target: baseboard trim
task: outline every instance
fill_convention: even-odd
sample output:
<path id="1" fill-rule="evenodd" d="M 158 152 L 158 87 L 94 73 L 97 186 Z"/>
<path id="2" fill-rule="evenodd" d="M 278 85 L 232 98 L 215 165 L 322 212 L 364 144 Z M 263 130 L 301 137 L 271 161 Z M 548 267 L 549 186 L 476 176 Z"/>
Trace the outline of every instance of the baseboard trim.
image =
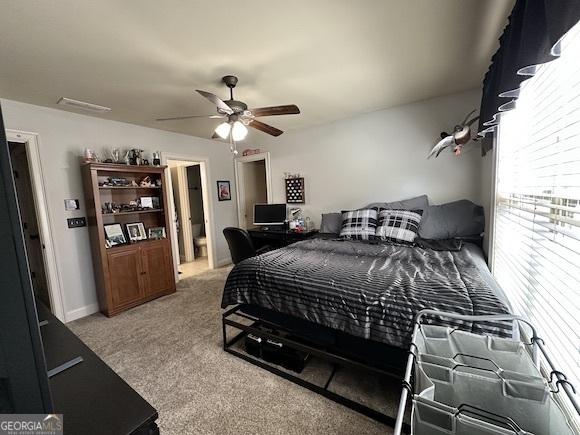
<path id="1" fill-rule="evenodd" d="M 78 319 L 85 317 L 98 312 L 99 308 L 98 302 L 93 304 L 87 305 L 77 309 L 69 311 L 65 314 L 65 323 L 71 322 Z"/>

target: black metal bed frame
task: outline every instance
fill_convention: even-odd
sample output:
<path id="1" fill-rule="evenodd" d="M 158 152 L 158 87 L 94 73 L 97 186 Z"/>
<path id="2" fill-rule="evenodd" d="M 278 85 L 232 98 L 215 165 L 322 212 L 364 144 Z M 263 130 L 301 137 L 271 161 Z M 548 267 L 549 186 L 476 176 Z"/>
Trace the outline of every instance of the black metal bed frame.
<path id="1" fill-rule="evenodd" d="M 366 370 L 391 377 L 399 380 L 403 380 L 403 373 L 396 373 L 374 366 L 367 362 L 355 360 L 332 352 L 323 348 L 316 348 L 304 343 L 293 340 L 287 337 L 282 337 L 258 327 L 263 325 L 273 330 L 278 330 L 291 333 L 296 336 L 300 335 L 283 326 L 240 312 L 241 305 L 238 305 L 224 312 L 222 316 L 223 349 L 227 352 L 307 389 L 323 396 L 335 402 L 393 428 L 397 419 L 329 390 L 328 388 L 333 379 L 339 365 L 348 366 Z M 250 333 L 265 339 L 273 339 L 295 350 L 305 352 L 332 363 L 333 367 L 331 373 L 323 387 L 291 374 L 271 364 L 234 349 L 234 345 Z M 241 331 L 228 341 L 227 335 L 227 325 Z M 230 318 L 235 315 L 251 321 L 252 325 L 246 325 Z M 405 423 L 403 429 L 405 433 L 410 433 L 410 427 Z"/>

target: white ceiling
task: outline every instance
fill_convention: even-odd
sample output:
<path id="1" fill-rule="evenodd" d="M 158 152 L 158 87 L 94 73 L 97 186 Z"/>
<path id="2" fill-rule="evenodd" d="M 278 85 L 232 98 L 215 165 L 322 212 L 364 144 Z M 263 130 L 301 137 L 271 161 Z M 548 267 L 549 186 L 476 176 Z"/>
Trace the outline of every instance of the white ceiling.
<path id="1" fill-rule="evenodd" d="M 225 99 L 228 90 L 220 84 L 220 78 L 227 73 L 241 78 L 235 96 L 252 107 L 297 103 L 303 114 L 260 119 L 284 130 L 303 128 L 405 103 L 479 87 L 514 0 L 296 0 L 292 1 L 252 0 L 243 1 L 123 0 L 80 1 L 76 0 L 40 1 L 3 1 L 0 7 L 0 97 L 51 107 L 63 96 L 111 107 L 113 112 L 96 116 L 205 137 L 210 137 L 217 120 L 193 120 L 158 123 L 154 118 L 196 114 L 213 114 L 215 110 L 211 103 L 194 93 L 195 89 L 208 90 Z"/>

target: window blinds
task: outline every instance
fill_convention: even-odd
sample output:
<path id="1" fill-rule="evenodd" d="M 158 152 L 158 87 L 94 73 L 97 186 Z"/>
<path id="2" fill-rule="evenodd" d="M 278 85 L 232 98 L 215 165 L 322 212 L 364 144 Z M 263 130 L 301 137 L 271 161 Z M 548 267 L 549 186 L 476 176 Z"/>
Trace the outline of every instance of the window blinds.
<path id="1" fill-rule="evenodd" d="M 537 328 L 556 364 L 568 377 L 580 393 L 580 25 L 575 25 L 562 40 L 562 57 L 540 67 L 532 78 L 523 83 L 516 108 L 502 114 L 498 133 L 497 180 L 492 269 L 495 277 L 512 302 L 515 312 L 528 318 Z"/>

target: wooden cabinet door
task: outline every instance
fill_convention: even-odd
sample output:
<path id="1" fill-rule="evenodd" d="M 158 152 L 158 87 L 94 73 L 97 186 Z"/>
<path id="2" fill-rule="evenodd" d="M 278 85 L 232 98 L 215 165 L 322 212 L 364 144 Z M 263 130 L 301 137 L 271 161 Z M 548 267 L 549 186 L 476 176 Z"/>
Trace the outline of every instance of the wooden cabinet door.
<path id="1" fill-rule="evenodd" d="M 145 296 L 152 295 L 163 292 L 166 292 L 172 288 L 173 272 L 170 259 L 170 245 L 167 240 L 163 240 L 141 246 L 141 260 L 144 273 L 143 277 Z"/>
<path id="2" fill-rule="evenodd" d="M 108 268 L 110 276 L 109 279 L 112 299 L 114 307 L 122 306 L 137 301 L 143 297 L 141 273 L 142 273 L 139 250 L 136 246 L 131 248 L 112 251 L 108 253 Z"/>

